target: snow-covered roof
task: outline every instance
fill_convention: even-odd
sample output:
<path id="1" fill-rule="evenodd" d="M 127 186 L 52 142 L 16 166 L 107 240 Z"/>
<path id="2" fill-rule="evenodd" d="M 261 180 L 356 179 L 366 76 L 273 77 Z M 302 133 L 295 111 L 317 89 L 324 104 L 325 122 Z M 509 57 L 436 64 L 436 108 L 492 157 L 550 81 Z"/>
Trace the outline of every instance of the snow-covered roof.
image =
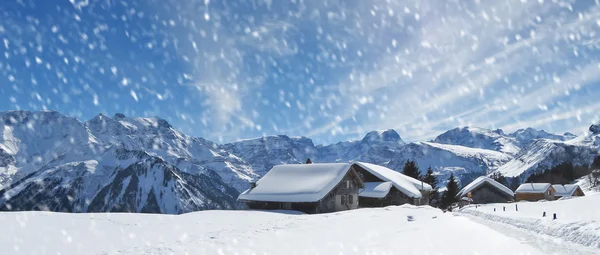
<path id="1" fill-rule="evenodd" d="M 410 197 L 415 198 L 421 198 L 421 192 L 419 191 L 421 188 L 428 191 L 432 189 L 430 185 L 422 182 L 411 177 L 406 176 L 398 172 L 388 168 L 381 166 L 373 164 L 361 162 L 354 162 L 358 165 L 367 171 L 384 181 L 392 182 L 392 185 L 400 191 Z"/>
<path id="2" fill-rule="evenodd" d="M 558 196 L 565 197 L 572 196 L 579 187 L 578 185 L 570 184 L 562 185 L 558 184 L 556 185 L 552 185 L 552 186 L 556 191 L 555 195 Z"/>
<path id="3" fill-rule="evenodd" d="M 256 183 L 256 187 L 245 191 L 237 198 L 241 200 L 262 201 L 285 202 L 315 202 L 320 200 L 333 190 L 351 168 L 351 164 L 345 163 L 315 163 L 313 164 L 291 164 L 274 166 L 271 170 Z"/>
<path id="4" fill-rule="evenodd" d="M 392 186 L 392 182 L 364 182 L 365 188 L 360 190 L 359 196 L 363 197 L 378 198 L 382 198 L 386 196 L 389 192 Z"/>
<path id="5" fill-rule="evenodd" d="M 516 193 L 543 193 L 547 191 L 552 185 L 548 183 L 524 183 L 519 186 L 515 192 Z"/>
<path id="6" fill-rule="evenodd" d="M 497 182 L 491 178 L 484 176 L 480 176 L 459 191 L 457 196 L 461 196 L 459 197 L 465 196 L 470 192 L 487 183 L 495 187 L 509 196 L 512 197 L 514 196 L 514 192 L 510 189 L 502 184 Z"/>

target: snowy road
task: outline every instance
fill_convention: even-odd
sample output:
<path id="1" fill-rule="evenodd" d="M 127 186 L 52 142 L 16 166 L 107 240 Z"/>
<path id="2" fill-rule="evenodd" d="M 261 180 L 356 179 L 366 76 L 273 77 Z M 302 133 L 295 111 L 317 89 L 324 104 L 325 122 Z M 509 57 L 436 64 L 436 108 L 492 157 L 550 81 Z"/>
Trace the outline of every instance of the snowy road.
<path id="1" fill-rule="evenodd" d="M 207 211 L 177 216 L 121 214 L 67 214 L 34 212 L 4 213 L 0 214 L 3 230 L 0 234 L 0 246 L 5 249 L 1 254 L 153 254 L 389 254 L 547 254 L 529 243 L 518 240 L 464 217 L 445 214 L 435 209 L 405 206 L 374 209 L 367 209 L 320 215 L 298 215 L 263 212 L 233 211 Z M 407 221 L 408 215 L 415 216 L 415 221 Z"/>
<path id="2" fill-rule="evenodd" d="M 541 249 L 551 254 L 600 254 L 600 195 L 595 194 L 583 197 L 557 201 L 541 202 L 521 202 L 517 203 L 519 210 L 516 210 L 515 204 L 494 204 L 482 205 L 477 208 L 470 206 L 458 211 L 457 215 L 465 216 L 474 221 L 490 227 L 502 233 L 516 238 Z M 557 220 L 552 219 L 555 212 L 557 216 Z M 548 217 L 542 216 L 545 211 Z M 502 208 L 506 206 L 506 211 Z"/>

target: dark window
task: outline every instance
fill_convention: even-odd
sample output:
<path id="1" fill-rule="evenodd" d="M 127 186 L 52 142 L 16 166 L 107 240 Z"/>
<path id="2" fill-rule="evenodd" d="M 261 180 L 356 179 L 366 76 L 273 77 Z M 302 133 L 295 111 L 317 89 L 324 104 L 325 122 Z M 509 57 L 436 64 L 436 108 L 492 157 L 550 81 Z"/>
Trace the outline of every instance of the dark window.
<path id="1" fill-rule="evenodd" d="M 341 197 L 341 204 L 344 205 L 346 204 L 346 197 L 347 196 L 343 195 Z"/>
<path id="2" fill-rule="evenodd" d="M 348 195 L 348 202 L 349 204 L 353 204 L 353 196 L 352 195 Z"/>

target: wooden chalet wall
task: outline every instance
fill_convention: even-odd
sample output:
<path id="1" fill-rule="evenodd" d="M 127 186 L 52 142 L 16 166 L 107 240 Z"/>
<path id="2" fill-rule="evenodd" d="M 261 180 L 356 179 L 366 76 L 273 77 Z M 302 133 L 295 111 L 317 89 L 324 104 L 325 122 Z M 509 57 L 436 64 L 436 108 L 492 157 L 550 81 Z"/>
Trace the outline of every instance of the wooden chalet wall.
<path id="1" fill-rule="evenodd" d="M 422 196 L 417 205 L 429 205 L 430 201 L 429 202 L 429 197 L 431 192 L 429 191 L 424 190 L 420 190 Z"/>
<path id="2" fill-rule="evenodd" d="M 523 193 L 517 192 L 516 195 L 516 201 L 520 201 L 524 200 L 529 201 L 533 201 L 546 200 L 550 201 L 555 200 L 555 192 L 554 188 L 550 186 L 548 190 L 543 193 Z M 550 191 L 550 195 L 549 193 L 548 191 Z"/>
<path id="3" fill-rule="evenodd" d="M 471 191 L 473 203 L 479 204 L 494 203 L 504 203 L 514 201 L 514 197 L 508 195 L 498 189 L 498 188 L 486 182 L 475 189 Z"/>
<path id="4" fill-rule="evenodd" d="M 582 196 L 586 196 L 585 195 L 583 191 L 580 187 L 577 187 L 577 188 L 573 194 L 572 197 Z M 553 198 L 558 199 L 563 197 L 555 194 L 555 197 Z"/>
<path id="5" fill-rule="evenodd" d="M 577 187 L 577 189 L 572 196 L 585 196 L 584 192 L 583 191 L 580 187 Z"/>
<path id="6" fill-rule="evenodd" d="M 319 213 L 323 213 L 356 209 L 360 208 L 359 207 L 359 185 L 354 174 L 352 174 L 352 170 L 350 170 L 338 185 L 327 195 L 320 201 L 317 211 Z"/>

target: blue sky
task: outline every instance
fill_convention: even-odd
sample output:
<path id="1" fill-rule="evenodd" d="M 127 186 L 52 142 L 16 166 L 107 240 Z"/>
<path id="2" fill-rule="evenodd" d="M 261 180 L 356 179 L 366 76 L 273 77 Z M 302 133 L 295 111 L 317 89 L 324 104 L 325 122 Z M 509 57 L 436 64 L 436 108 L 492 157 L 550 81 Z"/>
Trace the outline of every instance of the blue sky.
<path id="1" fill-rule="evenodd" d="M 276 134 L 311 137 L 319 144 L 359 138 L 370 130 L 394 128 L 407 141 L 430 139 L 447 129 L 468 125 L 512 131 L 527 126 L 559 133 L 569 131 L 580 134 L 594 121 L 600 119 L 600 37 L 600 8 L 597 1 L 508 0 L 426 1 L 341 0 L 337 1 L 307 0 L 276 1 L 270 0 L 238 1 L 138 0 L 129 1 L 95 0 L 0 1 L 0 109 L 56 110 L 84 121 L 99 113 L 112 114 L 119 112 L 129 116 L 160 116 L 182 131 L 219 142 Z"/>

